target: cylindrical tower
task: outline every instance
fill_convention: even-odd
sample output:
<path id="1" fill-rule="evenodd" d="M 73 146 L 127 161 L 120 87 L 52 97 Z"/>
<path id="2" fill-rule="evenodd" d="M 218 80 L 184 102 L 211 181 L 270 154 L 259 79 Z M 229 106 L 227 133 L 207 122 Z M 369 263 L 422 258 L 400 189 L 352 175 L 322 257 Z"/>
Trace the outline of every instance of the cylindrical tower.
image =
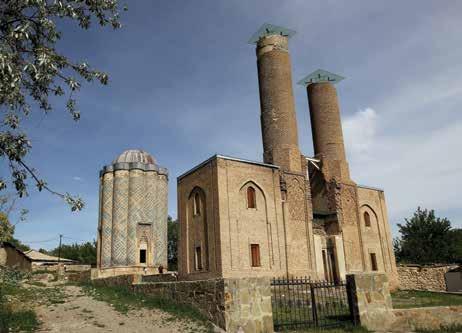
<path id="1" fill-rule="evenodd" d="M 292 86 L 291 63 L 288 48 L 288 39 L 296 32 L 265 23 L 249 42 L 256 44 L 259 87 L 261 112 L 261 124 L 264 152 L 263 158 L 265 163 L 278 165 L 285 171 L 301 172 L 301 155 L 298 143 L 298 133 Z"/>
<path id="2" fill-rule="evenodd" d="M 98 239 L 98 248 L 100 252 L 97 265 L 100 270 L 97 276 L 114 275 L 131 273 L 157 273 L 157 268 L 161 265 L 167 268 L 167 196 L 168 170 L 158 166 L 152 156 L 142 150 L 128 150 L 123 153 L 110 165 L 104 167 L 100 173 L 101 195 L 99 228 L 101 235 Z"/>
<path id="3" fill-rule="evenodd" d="M 343 136 L 338 102 L 336 90 L 332 83 L 327 82 L 308 84 L 307 90 L 310 112 L 314 149 L 315 155 L 323 157 L 330 160 L 346 160 Z"/>
<path id="4" fill-rule="evenodd" d="M 342 80 L 344 77 L 322 70 L 317 70 L 300 81 L 299 84 L 305 85 L 307 90 L 315 157 L 320 158 L 325 164 L 330 163 L 332 175 L 343 178 L 349 178 L 348 166 L 345 151 L 340 112 L 336 89 L 333 85 Z"/>

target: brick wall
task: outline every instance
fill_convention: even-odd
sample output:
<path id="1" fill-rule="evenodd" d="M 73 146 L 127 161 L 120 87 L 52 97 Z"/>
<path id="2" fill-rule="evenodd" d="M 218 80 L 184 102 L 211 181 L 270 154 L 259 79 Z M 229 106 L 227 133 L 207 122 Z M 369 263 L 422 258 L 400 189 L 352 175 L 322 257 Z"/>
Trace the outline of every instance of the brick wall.
<path id="1" fill-rule="evenodd" d="M 431 266 L 409 265 L 399 265 L 397 268 L 399 279 L 400 289 L 407 290 L 421 290 L 442 291 L 446 291 L 446 286 L 445 275 L 448 271 L 458 267 L 458 265 L 437 265 Z"/>

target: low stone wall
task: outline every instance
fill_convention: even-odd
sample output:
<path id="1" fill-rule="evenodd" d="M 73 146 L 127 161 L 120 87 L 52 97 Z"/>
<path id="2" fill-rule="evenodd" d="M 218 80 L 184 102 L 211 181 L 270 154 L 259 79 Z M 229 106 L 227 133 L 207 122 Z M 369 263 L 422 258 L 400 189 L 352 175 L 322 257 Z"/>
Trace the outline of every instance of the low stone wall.
<path id="1" fill-rule="evenodd" d="M 177 303 L 192 305 L 211 321 L 228 332 L 235 332 L 264 333 L 273 333 L 270 280 L 266 278 L 214 279 L 191 281 L 151 282 L 142 282 L 145 277 L 138 275 L 122 275 L 101 279 L 93 279 L 92 283 L 98 286 L 126 286 L 134 292 L 172 300 Z"/>
<path id="2" fill-rule="evenodd" d="M 349 290 L 349 301 L 352 307 L 352 311 L 356 322 L 370 330 L 378 332 L 410 332 L 419 329 L 427 329 L 431 330 L 456 325 L 462 325 L 462 306 L 449 306 L 403 309 L 393 309 L 389 289 L 388 277 L 383 274 L 364 273 L 358 274 L 347 275 L 347 282 Z"/>
<path id="3" fill-rule="evenodd" d="M 443 306 L 441 307 L 413 308 L 409 309 L 399 309 L 393 310 L 393 322 L 388 327 L 387 331 L 404 332 L 414 331 L 417 329 L 438 329 L 442 327 L 450 327 L 454 325 L 462 325 L 462 306 Z"/>
<path id="4" fill-rule="evenodd" d="M 90 271 L 91 267 L 91 265 L 69 264 L 64 264 L 60 263 L 62 264 L 48 265 L 33 265 L 32 267 L 32 271 L 45 271 L 54 272 L 59 270 L 63 270 L 65 266 L 65 268 L 66 272 L 71 272 Z"/>
<path id="5" fill-rule="evenodd" d="M 458 267 L 458 265 L 435 265 L 431 266 L 409 265 L 398 265 L 397 269 L 398 273 L 400 286 L 399 288 L 405 290 L 418 290 L 441 291 L 446 291 L 447 289 L 445 277 L 445 273 Z"/>
<path id="6" fill-rule="evenodd" d="M 177 277 L 175 274 L 171 273 L 164 273 L 166 274 L 147 275 L 145 275 L 141 276 L 141 281 L 144 282 L 170 282 L 177 281 Z"/>
<path id="7" fill-rule="evenodd" d="M 123 287 L 131 287 L 134 281 L 135 282 L 137 278 L 135 275 L 117 275 L 119 276 L 107 277 L 109 278 L 96 279 L 92 279 L 92 284 L 97 285 L 95 286 L 112 287 L 116 286 L 118 287 L 122 286 Z"/>
<path id="8" fill-rule="evenodd" d="M 210 280 L 189 281 L 167 282 L 148 282 L 134 283 L 132 287 L 134 292 L 157 297 L 170 299 L 178 303 L 187 304 L 192 305 L 211 321 L 222 328 L 226 327 L 224 312 L 224 283 L 223 279 L 214 279 Z"/>
<path id="9" fill-rule="evenodd" d="M 89 282 L 91 279 L 90 269 L 85 271 L 77 272 L 66 273 L 65 278 L 66 279 L 71 282 L 76 282 L 80 283 L 85 282 Z"/>

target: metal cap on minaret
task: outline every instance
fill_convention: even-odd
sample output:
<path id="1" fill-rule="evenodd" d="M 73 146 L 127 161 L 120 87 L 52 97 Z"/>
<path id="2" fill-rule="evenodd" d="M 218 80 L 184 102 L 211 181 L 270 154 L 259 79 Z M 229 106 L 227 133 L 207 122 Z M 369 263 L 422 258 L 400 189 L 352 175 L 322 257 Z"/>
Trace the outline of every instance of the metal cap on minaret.
<path id="1" fill-rule="evenodd" d="M 296 83 L 305 87 L 313 83 L 328 82 L 332 84 L 335 84 L 341 81 L 346 78 L 322 69 L 319 69 L 311 73 Z"/>
<path id="2" fill-rule="evenodd" d="M 289 38 L 296 34 L 296 31 L 279 26 L 267 23 L 264 23 L 251 37 L 248 41 L 249 44 L 257 44 L 259 40 L 265 37 L 274 35 L 278 35 L 283 36 Z"/>

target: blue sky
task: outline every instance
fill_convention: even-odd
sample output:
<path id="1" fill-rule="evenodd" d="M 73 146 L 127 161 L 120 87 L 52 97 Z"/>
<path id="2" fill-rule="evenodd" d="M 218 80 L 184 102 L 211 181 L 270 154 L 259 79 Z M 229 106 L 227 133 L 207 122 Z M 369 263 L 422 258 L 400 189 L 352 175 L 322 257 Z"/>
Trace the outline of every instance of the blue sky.
<path id="1" fill-rule="evenodd" d="M 62 100 L 56 103 L 54 112 L 46 116 L 36 115 L 27 123 L 33 146 L 29 161 L 55 189 L 81 195 L 87 204 L 84 211 L 74 214 L 54 196 L 30 189 L 30 197 L 18 201 L 18 207 L 30 210 L 27 222 L 17 226 L 16 236 L 36 248 L 56 247 L 58 234 L 65 234 L 65 242 L 93 239 L 96 233 L 98 202 L 98 171 L 126 149 L 139 147 L 149 152 L 170 171 L 169 213 L 176 217 L 176 176 L 216 153 L 256 160 L 262 160 L 262 152 L 255 47 L 246 43 L 248 39 L 265 21 L 297 30 L 290 43 L 300 145 L 304 154 L 313 155 L 306 91 L 294 83 L 313 70 L 322 68 L 347 77 L 338 86 L 347 152 L 352 176 L 358 183 L 385 188 L 393 233 L 397 233 L 396 225 L 420 206 L 434 208 L 438 215 L 447 216 L 455 226 L 462 227 L 461 189 L 462 185 L 462 115 L 459 110 L 462 103 L 462 22 L 460 18 L 462 2 L 414 0 L 404 1 L 309 1 L 305 0 L 261 1 L 236 0 L 170 1 L 132 1 L 122 17 L 123 29 L 116 31 L 94 27 L 89 31 L 81 31 L 76 27 L 63 27 L 64 37 L 58 48 L 76 60 L 87 60 L 89 64 L 110 74 L 110 84 L 106 87 L 95 84 L 86 85 L 78 95 L 82 119 L 76 124 L 64 110 Z"/>

